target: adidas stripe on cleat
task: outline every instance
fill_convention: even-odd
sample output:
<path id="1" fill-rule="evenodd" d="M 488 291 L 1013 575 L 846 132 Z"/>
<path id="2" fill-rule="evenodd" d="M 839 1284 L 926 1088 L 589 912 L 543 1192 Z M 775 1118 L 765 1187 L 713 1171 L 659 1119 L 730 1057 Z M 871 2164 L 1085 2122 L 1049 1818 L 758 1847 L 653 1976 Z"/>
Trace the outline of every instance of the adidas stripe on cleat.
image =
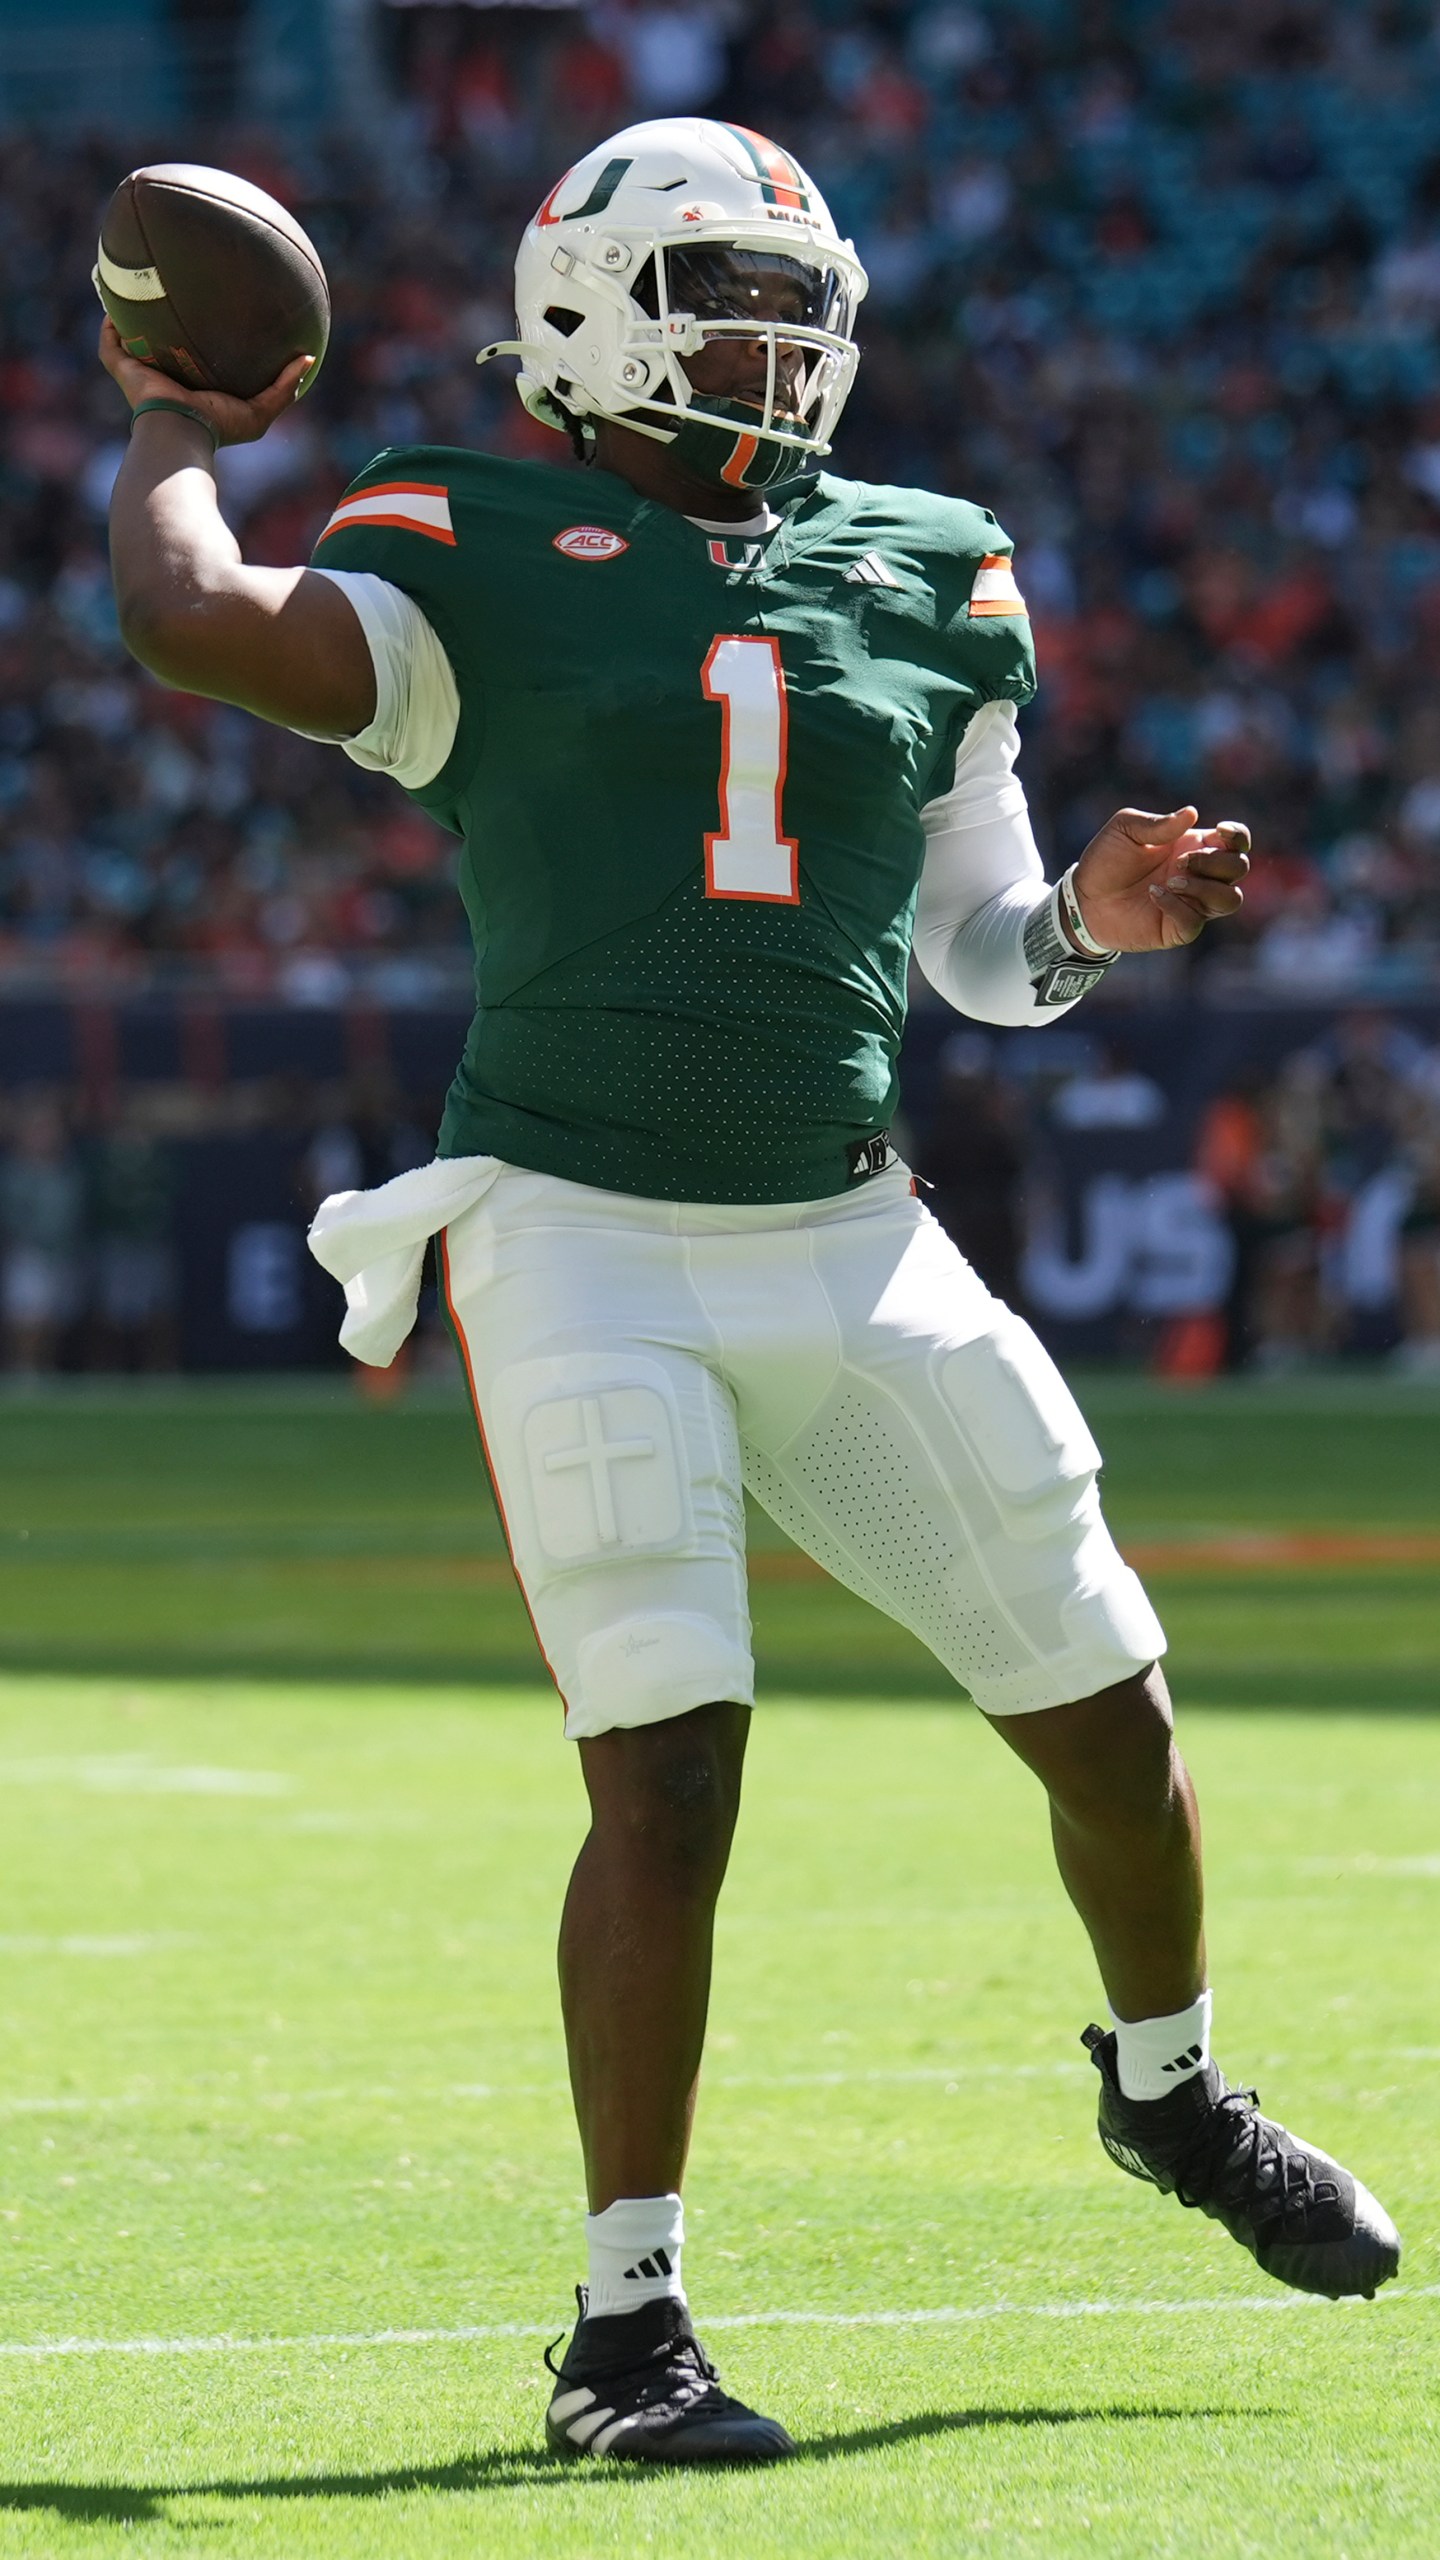
<path id="1" fill-rule="evenodd" d="M 1401 2242 L 1393 2222 L 1372 2194 L 1337 2162 L 1260 2113 L 1256 2091 L 1230 2088 L 1213 2062 L 1154 2101 L 1131 2101 L 1119 2088 L 1115 2035 L 1092 2025 L 1081 2038 L 1100 2074 L 1099 2137 L 1114 2164 L 1215 2219 L 1254 2256 L 1262 2271 L 1293 2288 L 1334 2298 L 1358 2294 L 1368 2298 L 1398 2271 Z"/>
<path id="2" fill-rule="evenodd" d="M 546 2414 L 546 2438 L 552 2450 L 568 2458 L 584 2456 L 669 2465 L 743 2465 L 775 2462 L 796 2451 L 785 2429 L 727 2395 L 693 2331 L 685 2302 L 666 2295 L 620 2315 L 586 2316 L 584 2288 L 576 2288 L 580 2316 L 562 2361 L 557 2366 L 549 2349 L 545 2360 L 557 2383 Z"/>

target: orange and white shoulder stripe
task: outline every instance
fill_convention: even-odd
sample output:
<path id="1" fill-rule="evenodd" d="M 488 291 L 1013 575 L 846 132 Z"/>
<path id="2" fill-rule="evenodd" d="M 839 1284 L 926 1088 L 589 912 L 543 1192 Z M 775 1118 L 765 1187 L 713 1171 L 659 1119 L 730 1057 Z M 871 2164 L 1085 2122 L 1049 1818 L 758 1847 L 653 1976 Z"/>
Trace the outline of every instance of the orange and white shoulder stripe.
<path id="1" fill-rule="evenodd" d="M 1027 607 L 1016 583 L 1012 557 L 1008 554 L 988 554 L 982 558 L 975 574 L 969 601 L 970 619 L 991 617 L 1027 615 Z"/>
<path id="2" fill-rule="evenodd" d="M 374 484 L 341 500 L 319 536 L 320 543 L 339 531 L 355 529 L 400 528 L 453 547 L 457 543 L 451 516 L 448 488 L 444 485 L 399 482 Z"/>

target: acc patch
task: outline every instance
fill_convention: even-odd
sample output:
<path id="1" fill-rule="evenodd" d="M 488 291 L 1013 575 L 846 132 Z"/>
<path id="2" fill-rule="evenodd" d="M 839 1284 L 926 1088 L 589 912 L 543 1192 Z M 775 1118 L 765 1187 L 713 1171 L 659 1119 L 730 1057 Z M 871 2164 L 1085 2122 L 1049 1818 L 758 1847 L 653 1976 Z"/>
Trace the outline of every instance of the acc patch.
<path id="1" fill-rule="evenodd" d="M 581 524 L 566 528 L 553 538 L 553 547 L 569 558 L 582 561 L 603 561 L 617 557 L 630 547 L 625 539 L 612 531 L 598 526 Z"/>

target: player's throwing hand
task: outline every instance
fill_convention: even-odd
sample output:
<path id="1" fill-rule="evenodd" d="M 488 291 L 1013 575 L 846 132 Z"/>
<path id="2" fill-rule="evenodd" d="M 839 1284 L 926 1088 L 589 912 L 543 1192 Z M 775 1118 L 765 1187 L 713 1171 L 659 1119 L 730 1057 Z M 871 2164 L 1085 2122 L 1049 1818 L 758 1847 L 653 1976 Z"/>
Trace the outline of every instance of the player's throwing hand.
<path id="1" fill-rule="evenodd" d="M 303 355 L 292 358 L 267 388 L 251 399 L 220 392 L 189 387 L 127 353 L 112 320 L 107 316 L 102 323 L 98 350 L 101 362 L 118 385 L 133 411 L 146 401 L 163 400 L 181 404 L 208 423 L 219 446 L 257 441 L 295 399 L 315 359 Z M 172 418 L 173 410 L 161 414 Z"/>
<path id="2" fill-rule="evenodd" d="M 1163 816 L 1128 808 L 1116 812 L 1090 842 L 1075 868 L 1074 887 L 1086 927 L 1097 943 L 1114 952 L 1142 952 L 1174 948 L 1193 942 L 1208 923 L 1237 914 L 1244 900 L 1241 884 L 1249 871 L 1250 830 L 1233 819 L 1201 829 L 1196 807 L 1188 805 Z"/>

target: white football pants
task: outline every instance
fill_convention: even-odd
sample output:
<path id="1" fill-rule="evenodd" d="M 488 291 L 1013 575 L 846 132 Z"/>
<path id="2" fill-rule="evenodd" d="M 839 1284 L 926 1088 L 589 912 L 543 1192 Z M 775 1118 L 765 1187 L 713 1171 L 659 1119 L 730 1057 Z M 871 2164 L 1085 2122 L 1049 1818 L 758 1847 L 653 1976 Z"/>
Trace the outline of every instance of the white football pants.
<path id="1" fill-rule="evenodd" d="M 603 1191 L 507 1165 L 441 1235 L 443 1281 L 516 1571 L 574 1738 L 663 1719 L 712 1701 L 754 1702 L 741 1484 L 792 1539 L 840 1581 L 914 1632 L 986 1712 L 1015 1715 L 1079 1699 L 1148 1665 L 1165 1650 L 1163 1633 L 1136 1576 L 1120 1559 L 1101 1516 L 1095 1478 L 1100 1456 L 1070 1391 L 1028 1325 L 990 1295 L 916 1196 L 902 1167 L 835 1198 L 762 1208 L 673 1204 Z"/>

